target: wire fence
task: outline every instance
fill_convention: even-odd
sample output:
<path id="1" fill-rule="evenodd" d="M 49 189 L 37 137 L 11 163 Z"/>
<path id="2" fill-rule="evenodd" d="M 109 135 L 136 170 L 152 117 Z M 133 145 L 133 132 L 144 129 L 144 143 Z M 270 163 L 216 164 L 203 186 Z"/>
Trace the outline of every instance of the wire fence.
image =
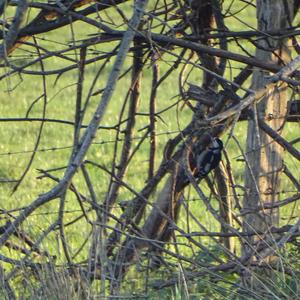
<path id="1" fill-rule="evenodd" d="M 299 295 L 299 204 L 300 200 L 298 126 L 290 117 L 298 118 L 299 112 L 289 110 L 289 101 L 294 99 L 299 84 L 298 25 L 292 25 L 299 3 L 270 2 L 267 10 L 264 2 L 257 6 L 251 1 L 153 1 L 101 1 L 94 3 L 83 1 L 44 3 L 29 3 L 29 9 L 18 2 L 9 2 L 6 7 L 0 7 L 2 32 L 0 85 L 4 108 L 0 110 L 0 135 L 3 142 L 0 146 L 0 242 L 3 247 L 0 257 L 0 298 L 11 299 L 135 299 L 172 299 L 193 299 L 204 297 L 214 299 L 297 299 Z M 272 22 L 253 22 L 262 12 L 271 10 Z M 283 129 L 287 124 L 292 129 L 287 138 L 283 138 Z M 13 21 L 6 17 L 15 5 L 16 9 Z M 286 44 L 288 39 L 292 40 L 293 46 Z M 242 24 L 248 28 L 237 30 Z M 225 147 L 219 145 L 220 138 Z"/>

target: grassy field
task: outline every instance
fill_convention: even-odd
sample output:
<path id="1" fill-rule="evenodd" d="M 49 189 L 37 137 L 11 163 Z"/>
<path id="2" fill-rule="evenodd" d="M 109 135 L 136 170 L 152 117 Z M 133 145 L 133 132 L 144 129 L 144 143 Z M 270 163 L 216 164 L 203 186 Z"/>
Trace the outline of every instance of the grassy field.
<path id="1" fill-rule="evenodd" d="M 41 118 L 44 104 L 43 93 L 43 76 L 20 74 L 16 73 L 0 81 L 0 97 L 1 101 L 0 114 L 0 204 L 2 225 L 8 220 L 7 211 L 11 211 L 10 216 L 17 216 L 21 208 L 28 205 L 39 195 L 54 186 L 55 182 L 46 178 L 39 179 L 40 170 L 59 169 L 50 173 L 60 179 L 72 153 L 73 129 L 71 125 L 52 122 L 45 122 L 40 143 L 29 171 L 16 192 L 12 193 L 15 182 L 10 182 L 20 178 L 32 155 L 41 123 L 37 121 L 27 122 L 8 121 L 4 118 Z M 46 77 L 46 118 L 70 121 L 74 122 L 78 70 L 74 69 L 59 77 L 55 74 Z M 177 134 L 188 124 L 192 117 L 191 109 L 180 104 L 163 113 L 157 121 L 157 167 L 162 157 L 162 152 L 166 142 Z M 42 34 L 36 37 L 37 43 L 51 51 L 62 49 L 68 44 L 72 45 L 74 39 L 79 40 L 96 33 L 95 28 L 76 22 L 72 27 L 68 26 L 46 34 Z M 111 168 L 116 136 L 116 129 L 100 129 L 86 158 Z M 41 236 L 44 230 L 58 218 L 59 201 L 55 200 L 33 213 L 21 227 L 35 240 Z M 66 227 L 67 241 L 75 262 L 83 262 L 86 258 L 90 244 L 85 241 L 92 228 L 83 217 L 75 226 Z M 141 190 L 147 178 L 149 139 L 145 140 L 129 166 L 125 181 L 137 191 Z M 118 124 L 120 109 L 131 83 L 130 72 L 119 81 L 101 126 L 111 127 Z M 157 98 L 157 110 L 160 111 L 179 100 L 178 79 L 182 65 L 159 88 Z M 208 230 L 215 231 L 219 230 L 219 224 L 208 214 L 196 193 L 191 191 L 189 205 L 194 214 L 205 225 Z M 220 300 L 227 291 L 226 286 L 214 285 L 207 279 L 203 278 L 201 282 L 196 282 L 191 289 L 191 295 L 213 297 Z M 249 8 L 238 15 L 239 19 L 233 17 L 227 25 L 230 30 L 247 30 L 256 26 L 255 13 L 254 8 Z M 94 168 L 88 167 L 98 201 L 102 203 L 107 191 L 109 178 L 104 172 Z M 234 175 L 238 184 L 243 182 L 244 163 L 237 160 L 241 154 L 233 140 L 229 140 L 225 147 L 233 164 Z M 58 234 L 55 230 L 42 242 L 42 248 L 54 255 L 58 265 L 65 263 Z M 151 64 L 143 72 L 142 92 L 139 107 L 139 113 L 148 113 L 151 81 Z M 9 62 L 19 66 L 37 57 L 33 47 L 25 46 L 11 54 Z M 82 215 L 78 202 L 72 193 L 68 193 L 65 208 L 64 223 L 68 223 Z M 90 86 L 101 63 L 95 62 L 86 67 L 83 95 L 83 100 L 87 97 Z M 128 276 L 127 291 L 142 291 L 144 282 L 135 269 Z M 134 133 L 134 145 L 138 144 L 145 131 L 145 127 L 149 121 L 147 116 L 140 115 L 137 119 L 136 129 Z M 288 219 L 300 215 L 300 206 L 292 204 L 281 210 L 281 224 L 286 224 Z M 112 50 L 118 43 L 111 42 L 90 47 L 87 54 L 89 58 Z M 58 57 L 51 57 L 43 66 L 46 71 L 57 70 L 71 63 Z M 113 58 L 106 66 L 93 91 L 100 90 L 104 88 L 114 61 Z M 188 219 L 186 213 L 182 212 L 178 225 L 187 231 L 195 231 L 199 230 L 195 222 Z M 288 141 L 298 137 L 299 127 L 297 123 L 286 124 L 283 135 Z M 178 290 L 172 292 L 168 291 L 151 293 L 153 298 L 170 299 L 180 299 L 182 291 Z M 102 95 L 97 95 L 92 97 L 83 123 L 87 125 Z M 282 199 L 294 194 L 296 190 L 284 176 L 282 180 Z M 89 191 L 82 178 L 82 174 L 78 173 L 72 181 L 83 195 L 88 195 Z M 246 135 L 246 123 L 239 123 L 234 130 L 236 136 L 244 147 Z M 163 75 L 177 58 L 166 54 L 160 62 L 160 71 Z M 300 178 L 300 171 L 294 158 L 287 156 L 286 163 L 296 178 Z M 232 80 L 242 66 L 233 63 L 226 73 L 226 78 Z M 187 82 L 201 84 L 202 74 L 199 69 L 193 71 Z M 130 200 L 134 195 L 122 187 L 117 201 Z M 2 254 L 17 259 L 23 256 L 4 247 Z M 197 238 L 208 247 L 215 247 L 208 238 Z M 193 255 L 189 245 L 180 249 L 187 256 Z M 254 55 L 254 47 L 246 42 L 243 47 Z M 78 59 L 79 51 L 68 52 L 69 58 Z M 150 280 L 164 278 L 164 273 L 156 272 Z M 132 64 L 129 56 L 122 71 L 124 71 Z M 230 51 L 241 52 L 234 44 L 230 44 Z M 37 63 L 30 68 L 36 71 L 41 69 L 41 65 Z M 113 211 L 117 216 L 121 211 L 117 204 Z M 117 21 L 118 14 L 112 11 L 110 17 Z M 203 253 L 199 253 L 199 259 L 207 260 Z M 95 216 L 93 212 L 87 213 L 92 220 Z M 82 245 L 84 250 L 77 255 L 77 251 Z M 236 7 L 230 11 L 238 11 L 240 7 Z M 21 286 L 25 283 L 21 280 L 17 283 Z M 240 202 L 244 195 L 241 189 Z M 9 69 L 2 68 L 2 74 Z M 222 141 L 227 142 L 227 134 Z M 5 268 L 10 269 L 9 265 L 5 263 Z M 120 154 L 121 145 L 116 153 Z M 232 278 L 227 280 L 236 280 L 232 274 Z M 215 253 L 222 252 L 219 248 Z"/>

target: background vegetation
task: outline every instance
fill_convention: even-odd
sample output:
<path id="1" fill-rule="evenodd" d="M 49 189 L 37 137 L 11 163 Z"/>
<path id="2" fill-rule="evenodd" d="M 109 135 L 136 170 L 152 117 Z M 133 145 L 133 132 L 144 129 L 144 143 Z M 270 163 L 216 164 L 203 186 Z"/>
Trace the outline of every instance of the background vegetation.
<path id="1" fill-rule="evenodd" d="M 297 55 L 298 20 L 296 16 L 292 25 L 277 32 L 261 34 L 257 29 L 256 1 L 200 1 L 200 8 L 193 6 L 193 1 L 149 1 L 139 27 L 140 36 L 132 42 L 119 75 L 115 90 L 107 106 L 99 127 L 82 160 L 77 166 L 73 159 L 81 151 L 87 126 L 91 123 L 98 105 L 104 99 L 110 76 L 116 67 L 116 57 L 120 52 L 120 42 L 128 29 L 128 23 L 140 1 L 99 1 L 95 3 L 69 2 L 30 2 L 13 43 L 9 45 L 9 31 L 16 20 L 21 1 L 10 1 L 2 10 L 2 37 L 5 53 L 2 57 L 0 81 L 0 197 L 2 245 L 0 259 L 1 295 L 2 299 L 99 299 L 113 297 L 124 299 L 203 299 L 297 299 L 300 293 L 299 258 L 299 222 L 300 208 L 297 201 L 299 194 L 299 159 L 287 149 L 281 171 L 280 201 L 288 200 L 289 204 L 281 206 L 278 224 L 269 225 L 263 233 L 254 228 L 255 234 L 262 243 L 253 243 L 252 259 L 243 260 L 243 247 L 250 241 L 243 226 L 245 211 L 243 200 L 246 192 L 244 172 L 247 167 L 247 129 L 249 117 L 240 117 L 239 121 L 227 118 L 215 125 L 200 122 L 233 108 L 238 101 L 231 96 L 223 102 L 222 108 L 213 115 L 211 106 L 207 107 L 192 95 L 191 85 L 198 87 L 197 92 L 211 91 L 213 106 L 225 92 L 232 91 L 241 103 L 247 97 L 252 86 L 252 75 L 240 83 L 235 91 L 232 83 L 247 66 L 251 70 L 260 66 L 227 57 L 223 77 L 227 87 L 219 81 L 209 88 L 202 67 L 208 68 L 206 53 L 175 44 L 180 40 L 198 43 L 212 49 L 222 49 L 222 33 L 226 37 L 227 53 L 235 53 L 259 61 L 255 56 L 260 39 L 293 40 L 289 45 L 293 58 Z M 168 185 L 168 178 L 186 176 L 175 172 L 174 162 L 182 166 L 187 149 L 198 143 L 203 144 L 201 137 L 206 136 L 220 136 L 226 146 L 221 169 L 225 170 L 228 189 L 226 197 L 231 203 L 222 216 L 222 196 L 217 177 L 213 172 L 199 183 L 207 202 L 203 200 L 193 184 L 189 184 L 177 194 L 173 195 L 181 206 L 180 212 L 160 208 L 173 222 L 161 215 L 152 221 L 159 227 L 153 235 L 143 232 L 163 195 L 160 191 Z M 290 112 L 286 119 L 295 122 L 286 122 L 281 135 L 295 151 L 299 151 L 299 118 Z M 213 7 L 213 13 L 199 17 L 207 17 L 209 26 L 196 33 L 192 18 L 204 7 Z M 62 183 L 73 164 L 76 170 L 58 193 L 38 206 L 38 201 Z M 290 100 L 297 104 L 298 92 L 298 76 L 294 74 L 293 80 L 286 80 Z M 106 202 L 114 183 L 120 184 L 116 198 L 109 206 Z M 276 251 L 276 262 L 260 259 L 269 248 Z M 259 290 L 243 283 L 249 276 L 260 282 Z M 51 31 L 51 25 L 67 17 L 68 24 Z M 135 211 L 136 201 L 148 202 L 143 209 Z M 226 27 L 220 28 L 216 21 L 220 12 Z M 166 77 L 156 88 L 153 84 L 157 72 L 158 79 Z M 171 141 L 177 141 L 170 155 L 166 154 Z M 121 157 L 127 146 L 130 150 L 124 162 Z M 136 112 L 130 114 L 130 106 L 136 100 Z M 94 7 L 95 13 L 85 15 L 84 10 Z M 204 114 L 202 121 L 195 114 L 200 111 Z M 128 129 L 130 119 L 135 119 L 135 124 Z M 151 157 L 151 147 L 155 135 L 155 146 Z M 155 171 L 151 174 L 149 167 L 153 162 Z M 133 254 L 126 252 L 131 247 L 134 242 Z M 149 195 L 144 194 L 146 187 L 151 188 Z M 266 75 L 271 76 L 270 69 L 265 68 Z M 149 106 L 155 102 L 155 113 Z M 77 130 L 80 116 L 82 127 Z M 170 163 L 164 172 L 162 165 Z M 121 168 L 127 168 L 119 178 Z M 162 237 L 169 230 L 169 237 Z M 285 64 L 278 64 L 278 70 Z M 214 63 L 219 64 L 220 56 Z M 163 41 L 164 36 L 171 40 Z"/>

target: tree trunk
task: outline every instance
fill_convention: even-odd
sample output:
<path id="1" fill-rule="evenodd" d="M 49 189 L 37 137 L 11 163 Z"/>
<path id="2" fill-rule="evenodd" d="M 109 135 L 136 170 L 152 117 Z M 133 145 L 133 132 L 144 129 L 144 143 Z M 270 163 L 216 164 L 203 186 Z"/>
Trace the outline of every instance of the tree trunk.
<path id="1" fill-rule="evenodd" d="M 233 225 L 232 209 L 232 197 L 230 194 L 230 184 L 229 179 L 224 167 L 220 164 L 215 171 L 215 180 L 216 180 L 219 197 L 219 204 L 220 216 L 225 223 L 231 226 Z M 223 237 L 219 239 L 229 251 L 234 252 L 234 237 Z M 225 226 L 221 224 L 221 233 L 230 233 L 230 230 Z"/>
<path id="2" fill-rule="evenodd" d="M 279 219 L 278 209 L 258 211 L 257 208 L 262 202 L 275 202 L 279 200 L 280 190 L 280 180 L 283 164 L 283 148 L 279 145 L 269 136 L 258 128 L 258 119 L 262 119 L 274 130 L 280 134 L 283 128 L 287 111 L 287 88 L 286 84 L 280 84 L 268 91 L 260 103 L 253 108 L 253 118 L 248 122 L 247 143 L 247 159 L 251 170 L 247 167 L 245 171 L 245 181 L 246 193 L 244 199 L 244 209 L 253 211 L 244 218 L 244 231 L 251 231 L 255 230 L 263 232 L 267 232 L 273 226 L 277 226 Z M 287 0 L 257 0 L 257 7 L 258 30 L 263 31 L 283 29 L 289 27 L 293 17 L 293 1 Z M 273 39 L 269 37 L 259 41 L 259 46 L 256 52 L 256 57 L 267 62 L 282 65 L 290 59 L 290 53 L 288 49 L 286 40 Z M 266 78 L 269 74 L 260 70 L 255 70 L 253 77 L 253 84 L 252 88 L 255 90 L 264 86 Z M 266 285 L 260 280 L 254 280 L 255 277 L 251 271 L 250 276 L 245 282 L 246 288 L 255 290 L 257 294 L 260 289 L 265 289 Z M 248 243 L 244 248 L 244 252 L 251 253 L 259 243 L 266 243 L 266 240 L 260 241 L 256 238 L 252 238 L 247 241 Z M 260 260 L 258 253 L 252 253 L 252 259 Z M 269 256 L 268 261 L 273 260 Z"/>

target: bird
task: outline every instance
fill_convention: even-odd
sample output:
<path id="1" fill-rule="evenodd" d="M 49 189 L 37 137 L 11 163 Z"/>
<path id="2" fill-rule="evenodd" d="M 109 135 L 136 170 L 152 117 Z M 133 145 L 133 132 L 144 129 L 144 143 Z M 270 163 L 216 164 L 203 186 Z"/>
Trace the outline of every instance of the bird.
<path id="1" fill-rule="evenodd" d="M 212 138 L 212 140 L 208 147 L 199 153 L 196 157 L 196 170 L 194 176 L 199 178 L 203 178 L 207 176 L 210 172 L 218 166 L 220 162 L 222 157 L 223 143 L 219 138 Z"/>

